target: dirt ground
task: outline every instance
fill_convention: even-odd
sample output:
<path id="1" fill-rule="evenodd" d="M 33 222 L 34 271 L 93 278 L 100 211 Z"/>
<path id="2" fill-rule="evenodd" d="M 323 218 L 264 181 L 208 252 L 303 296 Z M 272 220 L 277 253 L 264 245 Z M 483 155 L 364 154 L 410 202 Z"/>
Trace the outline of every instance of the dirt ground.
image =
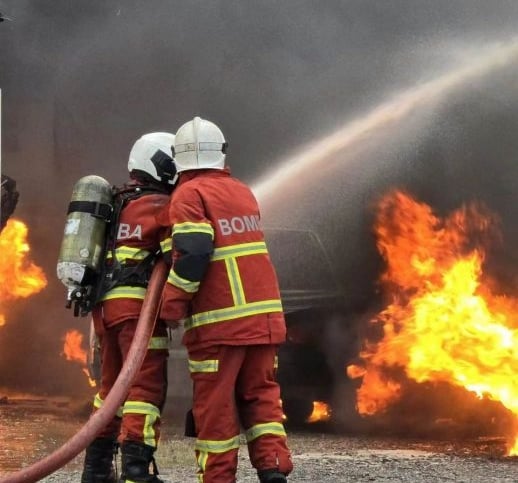
<path id="1" fill-rule="evenodd" d="M 465 437 L 461 439 L 445 438 L 438 440 L 430 438 L 412 439 L 379 434 L 368 436 L 350 433 L 323 426 L 312 425 L 304 428 L 288 428 L 288 441 L 293 455 L 294 469 L 288 480 L 294 482 L 335 483 L 348 482 L 414 482 L 518 483 L 518 457 L 505 457 L 505 440 L 497 437 Z M 71 417 L 71 409 L 65 402 L 33 399 L 20 401 L 9 400 L 0 405 L 0 483 L 5 477 L 51 453 L 67 441 L 85 422 L 87 415 Z M 161 477 L 166 482 L 196 483 L 194 452 L 194 439 L 183 437 L 183 427 L 166 424 L 163 428 L 161 444 L 156 455 Z M 82 452 L 59 471 L 42 479 L 43 482 L 64 483 L 79 482 L 83 456 Z M 254 482 L 258 479 L 248 460 L 247 448 L 243 438 L 239 457 L 238 482 Z"/>
<path id="2" fill-rule="evenodd" d="M 496 440 L 481 440 L 455 443 L 449 442 L 412 441 L 397 439 L 355 437 L 322 433 L 293 432 L 288 435 L 295 469 L 288 480 L 294 482 L 392 482 L 422 482 L 505 483 L 518 482 L 518 458 L 507 458 L 500 456 L 500 442 Z M 163 442 L 157 458 L 162 479 L 167 482 L 174 482 L 197 483 L 192 452 L 193 440 L 171 433 Z M 64 470 L 41 480 L 45 482 L 61 483 L 80 481 L 80 456 Z M 240 450 L 238 477 L 238 482 L 256 482 L 257 478 L 247 459 L 246 444 Z"/>

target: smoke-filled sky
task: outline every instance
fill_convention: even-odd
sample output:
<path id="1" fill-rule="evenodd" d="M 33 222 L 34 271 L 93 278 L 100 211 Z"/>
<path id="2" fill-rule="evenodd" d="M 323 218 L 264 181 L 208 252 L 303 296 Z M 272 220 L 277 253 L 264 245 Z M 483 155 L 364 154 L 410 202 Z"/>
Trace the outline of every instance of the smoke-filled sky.
<path id="1" fill-rule="evenodd" d="M 230 144 L 228 160 L 234 174 L 251 184 L 287 159 L 295 163 L 301 153 L 330 133 L 365 115 L 396 95 L 447 73 L 494 42 L 509 42 L 518 32 L 518 2 L 507 0 L 327 0 L 318 2 L 310 0 L 192 0 L 185 2 L 166 0 L 0 0 L 0 11 L 14 21 L 0 23 L 0 87 L 2 91 L 2 171 L 17 180 L 20 196 L 16 216 L 29 224 L 33 259 L 48 273 L 49 285 L 43 293 L 12 306 L 11 320 L 0 330 L 0 385 L 16 383 L 25 389 L 68 390 L 67 378 L 41 383 L 45 367 L 59 367 L 60 335 L 70 328 L 85 328 L 87 320 L 76 320 L 64 309 L 65 291 L 54 274 L 64 223 L 64 216 L 73 185 L 81 175 L 98 174 L 115 184 L 125 181 L 127 157 L 133 141 L 146 131 L 173 131 L 197 114 L 220 125 Z M 351 294 L 369 290 L 378 266 L 369 232 L 369 210 L 374 196 L 398 183 L 444 211 L 473 198 L 481 199 L 504 218 L 508 239 L 517 242 L 518 229 L 514 227 L 518 145 L 516 60 L 479 78 L 470 79 L 431 105 L 421 105 L 398 125 L 376 130 L 345 152 L 332 154 L 333 170 L 329 159 L 313 165 L 265 201 L 265 221 L 320 231 L 331 258 L 340 251 L 339 278 Z M 22 344 L 44 362 L 35 369 L 33 361 L 7 349 Z M 332 170 L 332 177 L 319 178 L 319 169 Z M 363 269 L 366 283 L 357 283 Z M 20 369 L 15 374 L 6 369 L 15 365 Z M 291 195 L 293 185 L 301 188 Z"/>

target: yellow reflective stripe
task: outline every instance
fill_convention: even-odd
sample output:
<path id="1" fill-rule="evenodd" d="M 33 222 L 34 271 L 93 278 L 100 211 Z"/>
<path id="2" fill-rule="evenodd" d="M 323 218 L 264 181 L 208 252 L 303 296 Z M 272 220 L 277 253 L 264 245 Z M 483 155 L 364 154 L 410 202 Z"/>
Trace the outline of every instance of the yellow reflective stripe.
<path id="1" fill-rule="evenodd" d="M 246 303 L 243 285 L 240 277 L 239 270 L 236 259 L 234 258 L 225 259 L 225 263 L 230 284 L 230 289 L 232 294 L 234 305 L 242 305 Z"/>
<path id="2" fill-rule="evenodd" d="M 239 257 L 268 253 L 264 240 L 259 242 L 254 242 L 215 248 L 211 261 L 216 261 L 225 260 L 226 270 L 229 279 L 230 289 L 233 299 L 234 308 L 227 309 L 233 311 L 242 309 L 242 307 L 249 306 L 246 302 L 246 297 L 236 258 Z M 201 324 L 212 323 L 208 321 Z M 211 320 L 214 322 L 220 321 L 218 320 Z M 236 315 L 237 318 L 242 315 Z"/>
<path id="3" fill-rule="evenodd" d="M 99 393 L 97 393 L 94 398 L 93 406 L 97 409 L 100 409 L 104 403 L 104 400 L 100 397 Z M 123 413 L 122 406 L 118 408 L 116 415 L 118 417 L 122 417 Z"/>
<path id="4" fill-rule="evenodd" d="M 129 414 L 127 413 L 138 414 L 147 414 L 155 416 L 159 418 L 160 416 L 160 412 L 159 408 L 152 404 L 139 401 L 126 401 L 123 406 L 123 414 Z"/>
<path id="5" fill-rule="evenodd" d="M 278 367 L 278 356 L 275 356 L 274 359 L 274 369 L 277 369 Z"/>
<path id="6" fill-rule="evenodd" d="M 209 454 L 208 453 L 203 451 L 199 451 L 197 457 L 197 461 L 199 470 L 197 474 L 198 481 L 199 483 L 203 483 L 204 475 L 208 458 Z"/>
<path id="7" fill-rule="evenodd" d="M 151 253 L 146 250 L 139 248 L 135 248 L 126 246 L 122 246 L 115 249 L 115 254 L 117 261 L 121 262 L 128 258 L 138 260 L 142 260 Z M 111 250 L 109 251 L 106 258 L 109 259 L 113 258 Z"/>
<path id="8" fill-rule="evenodd" d="M 172 232 L 173 237 L 178 234 L 195 233 L 204 233 L 210 235 L 213 240 L 214 236 L 214 230 L 210 223 L 202 223 L 184 222 L 182 223 L 174 224 Z"/>
<path id="9" fill-rule="evenodd" d="M 166 337 L 152 337 L 149 342 L 148 349 L 158 350 L 163 349 L 168 349 L 169 347 L 169 339 Z"/>
<path id="10" fill-rule="evenodd" d="M 199 451 L 211 453 L 223 453 L 234 449 L 238 449 L 240 445 L 240 439 L 238 435 L 227 440 L 222 441 L 212 440 L 201 440 L 197 439 L 195 443 L 195 449 Z"/>
<path id="11" fill-rule="evenodd" d="M 153 415 L 146 415 L 143 430 L 143 442 L 148 445 L 156 448 L 158 442 L 156 437 L 156 433 L 154 427 L 155 421 L 160 418 Z"/>
<path id="12" fill-rule="evenodd" d="M 160 242 L 160 248 L 162 253 L 165 253 L 171 250 L 172 248 L 172 239 L 173 238 L 169 237 Z"/>
<path id="13" fill-rule="evenodd" d="M 154 425 L 161 415 L 159 408 L 149 403 L 138 401 L 126 401 L 123 407 L 123 415 L 130 414 L 140 414 L 145 416 L 143 428 L 143 442 L 148 445 L 153 447 L 157 447 L 156 434 L 154 429 Z"/>
<path id="14" fill-rule="evenodd" d="M 246 441 L 250 442 L 263 435 L 270 434 L 281 436 L 286 436 L 286 432 L 282 423 L 272 422 L 267 423 L 263 423 L 255 425 L 245 431 Z"/>
<path id="15" fill-rule="evenodd" d="M 225 258 L 250 255 L 263 254 L 268 253 L 265 242 L 252 242 L 254 243 L 249 243 L 233 245 L 225 247 L 219 247 L 215 249 L 211 258 L 212 261 L 227 259 Z"/>
<path id="16" fill-rule="evenodd" d="M 146 287 L 126 286 L 120 286 L 112 289 L 103 296 L 101 300 L 103 301 L 118 298 L 127 298 L 144 299 L 146 292 Z"/>
<path id="17" fill-rule="evenodd" d="M 194 315 L 188 320 L 185 322 L 184 326 L 186 330 L 213 323 L 236 319 L 242 317 L 266 313 L 282 312 L 282 302 L 278 299 L 272 299 L 274 300 L 269 300 L 254 302 L 232 307 L 199 313 Z"/>
<path id="18" fill-rule="evenodd" d="M 209 360 L 197 361 L 189 359 L 188 361 L 189 369 L 190 373 L 202 372 L 206 373 L 213 372 L 218 372 L 219 366 L 219 360 Z"/>
<path id="19" fill-rule="evenodd" d="M 103 404 L 103 400 L 100 397 L 98 392 L 94 397 L 94 399 L 93 406 L 98 409 L 101 408 L 102 404 Z"/>
<path id="20" fill-rule="evenodd" d="M 193 293 L 197 292 L 199 288 L 200 282 L 196 282 L 190 281 L 179 276 L 175 273 L 173 269 L 171 269 L 168 276 L 167 282 L 174 286 L 175 286 L 189 293 Z"/>

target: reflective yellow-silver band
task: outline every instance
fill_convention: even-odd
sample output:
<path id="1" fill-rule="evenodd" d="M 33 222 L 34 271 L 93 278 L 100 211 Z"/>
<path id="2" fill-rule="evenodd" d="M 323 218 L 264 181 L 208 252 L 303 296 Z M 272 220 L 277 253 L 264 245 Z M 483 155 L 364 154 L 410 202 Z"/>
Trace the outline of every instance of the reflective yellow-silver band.
<path id="1" fill-rule="evenodd" d="M 219 360 L 209 360 L 197 361 L 189 359 L 188 363 L 189 367 L 189 371 L 192 373 L 200 372 L 207 373 L 214 372 L 218 372 L 219 366 Z"/>
<path id="2" fill-rule="evenodd" d="M 285 437 L 286 433 L 284 427 L 282 423 L 274 422 L 270 422 L 268 423 L 263 423 L 255 425 L 246 430 L 245 433 L 246 441 L 251 442 L 257 438 L 267 434 L 271 434 Z"/>
<path id="3" fill-rule="evenodd" d="M 184 325 L 186 331 L 198 327 L 214 323 L 231 320 L 243 317 L 266 313 L 282 312 L 282 304 L 280 299 L 275 299 L 271 300 L 268 300 L 243 304 L 222 309 L 219 309 L 195 314 L 188 319 Z"/>
<path id="4" fill-rule="evenodd" d="M 136 414 L 143 415 L 145 418 L 143 428 L 143 442 L 149 446 L 156 447 L 158 442 L 154 426 L 156 422 L 161 417 L 160 409 L 152 404 L 139 401 L 126 401 L 123 406 L 123 415 L 132 414 Z"/>

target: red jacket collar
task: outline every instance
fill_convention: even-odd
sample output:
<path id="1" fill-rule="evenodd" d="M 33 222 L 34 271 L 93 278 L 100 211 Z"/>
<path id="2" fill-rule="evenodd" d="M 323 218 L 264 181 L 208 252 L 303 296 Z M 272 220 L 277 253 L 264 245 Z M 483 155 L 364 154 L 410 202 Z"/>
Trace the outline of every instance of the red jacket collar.
<path id="1" fill-rule="evenodd" d="M 209 169 L 187 170 L 179 173 L 179 177 L 178 186 L 192 179 L 199 177 L 213 177 L 230 176 L 231 172 L 229 167 L 226 167 L 222 169 Z"/>

